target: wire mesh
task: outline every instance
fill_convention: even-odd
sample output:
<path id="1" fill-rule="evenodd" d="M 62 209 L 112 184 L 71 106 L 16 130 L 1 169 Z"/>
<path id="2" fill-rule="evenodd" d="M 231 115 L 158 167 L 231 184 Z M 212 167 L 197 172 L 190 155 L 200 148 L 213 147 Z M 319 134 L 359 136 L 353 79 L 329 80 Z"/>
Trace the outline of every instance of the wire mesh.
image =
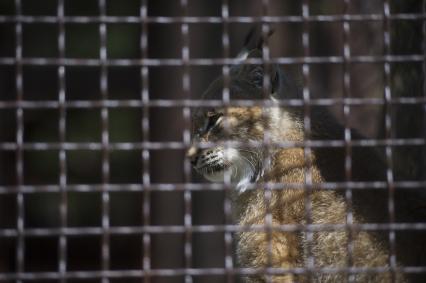
<path id="1" fill-rule="evenodd" d="M 426 163 L 425 4 L 415 4 L 423 10 L 400 9 L 390 1 L 335 1 L 340 10 L 328 14 L 329 4 L 306 1 L 296 4 L 273 1 L 199 1 L 129 1 L 128 11 L 121 12 L 116 0 L 100 0 L 84 3 L 62 0 L 50 1 L 38 8 L 27 0 L 16 0 L 0 3 L 0 39 L 4 44 L 0 51 L 0 203 L 0 263 L 0 282 L 134 282 L 239 282 L 246 275 L 266 275 L 266 282 L 273 282 L 274 275 L 303 274 L 313 281 L 317 274 L 346 273 L 348 282 L 355 282 L 357 273 L 392 273 L 391 282 L 397 282 L 397 272 L 424 276 L 426 266 L 400 265 L 396 248 L 399 233 L 426 233 L 426 221 L 398 222 L 394 200 L 397 190 L 420 191 L 426 187 L 425 173 Z M 245 32 L 251 25 L 260 25 L 265 37 L 271 25 L 279 29 L 273 37 L 294 36 L 268 42 L 262 47 L 263 57 L 246 59 L 245 64 L 279 65 L 282 69 L 295 68 L 300 72 L 302 97 L 276 101 L 278 106 L 303 108 L 304 135 L 311 136 L 311 107 L 336 108 L 345 132 L 341 139 L 315 140 L 296 142 L 270 140 L 267 133 L 262 141 L 228 141 L 226 147 L 302 148 L 307 162 L 304 183 L 262 183 L 269 217 L 271 192 L 282 188 L 307 190 L 305 223 L 277 225 L 267 218 L 264 225 L 236 225 L 232 215 L 232 184 L 226 176 L 224 184 L 202 182 L 193 172 L 184 152 L 191 146 L 191 114 L 196 107 L 268 106 L 268 101 L 230 99 L 230 69 L 242 63 L 235 55 L 239 49 Z M 272 264 L 271 234 L 275 231 L 306 233 L 308 258 L 303 267 L 276 268 Z M 389 242 L 389 265 L 382 267 L 362 267 L 354 265 L 354 247 L 352 239 L 357 231 L 385 231 Z M 347 265 L 343 267 L 317 267 L 312 250 L 315 231 L 348 231 Z M 343 192 L 347 207 L 345 224 L 317 224 L 312 221 L 311 192 L 318 189 Z M 268 267 L 239 266 L 235 254 L 235 237 L 243 231 L 269 232 Z M 353 193 L 367 190 L 387 191 L 388 223 L 354 223 Z M 320 148 L 345 149 L 344 180 L 329 180 L 319 183 L 312 182 L 311 153 Z M 353 147 L 382 149 L 386 168 L 385 178 L 378 180 L 357 180 L 353 174 Z M 200 100 L 198 91 L 206 88 L 216 74 L 225 77 L 222 100 Z M 371 112 L 366 111 L 353 118 L 358 108 L 376 107 L 374 118 L 383 111 L 384 123 L 366 131 L 365 137 L 354 137 L 351 130 L 355 125 L 361 132 L 365 123 L 376 123 L 364 118 Z M 328 81 L 319 84 L 314 72 L 330 67 L 340 70 L 318 78 L 331 81 L 329 77 L 340 77 L 338 94 L 320 94 Z M 373 91 L 359 94 L 361 88 L 353 85 L 376 77 Z M 406 157 L 410 178 L 401 177 L 396 172 Z M 382 40 L 363 53 L 357 40 L 369 45 L 376 36 Z M 405 49 L 395 43 L 405 32 L 411 33 Z M 370 65 L 365 73 L 354 74 L 355 66 Z M 268 95 L 269 79 L 267 74 L 263 80 L 263 92 Z M 342 37 L 332 38 L 333 26 L 338 26 Z M 198 146 L 208 149 L 216 144 L 207 142 Z M 380 25 L 360 30 L 356 25 Z M 335 41 L 324 46 L 322 37 Z M 257 190 L 257 184 L 249 184 L 247 190 Z M 334 44 L 340 52 L 328 52 Z M 283 11 L 296 6 L 294 14 Z M 315 29 L 324 24 L 331 28 Z M 378 69 L 379 76 L 369 75 Z M 398 33 L 399 24 L 405 25 Z"/>

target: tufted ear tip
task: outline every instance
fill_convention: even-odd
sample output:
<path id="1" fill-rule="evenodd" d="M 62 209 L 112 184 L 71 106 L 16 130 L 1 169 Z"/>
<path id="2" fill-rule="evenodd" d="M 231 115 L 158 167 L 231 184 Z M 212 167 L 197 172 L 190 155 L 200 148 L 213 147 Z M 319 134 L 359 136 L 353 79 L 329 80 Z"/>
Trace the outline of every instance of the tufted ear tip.
<path id="1" fill-rule="evenodd" d="M 265 43 L 268 39 L 274 32 L 274 28 L 271 28 L 268 24 L 267 29 L 267 33 L 262 31 L 263 26 L 259 25 L 254 25 L 247 34 L 245 38 L 243 47 L 239 53 L 238 52 L 237 58 L 243 60 L 247 58 L 254 58 L 249 54 L 256 50 L 259 52 L 255 57 L 262 58 L 262 48 Z"/>
<path id="2" fill-rule="evenodd" d="M 265 26 L 258 25 L 254 25 L 247 34 L 245 38 L 244 45 L 245 50 L 250 50 L 257 49 L 261 50 L 263 45 L 274 32 L 274 28 L 269 26 L 269 25 L 266 26 L 267 30 L 266 32 L 261 29 Z"/>

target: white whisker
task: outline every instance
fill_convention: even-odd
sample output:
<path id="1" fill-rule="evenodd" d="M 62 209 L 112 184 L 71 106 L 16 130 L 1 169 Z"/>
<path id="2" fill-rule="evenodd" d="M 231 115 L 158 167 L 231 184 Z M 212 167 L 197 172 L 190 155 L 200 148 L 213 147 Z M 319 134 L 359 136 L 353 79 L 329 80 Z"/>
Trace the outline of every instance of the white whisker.
<path id="1" fill-rule="evenodd" d="M 254 173 L 256 171 L 256 167 L 254 163 L 252 161 L 251 162 L 249 158 L 243 155 L 240 155 L 240 157 L 248 162 L 250 166 L 253 170 Z"/>
<path id="2" fill-rule="evenodd" d="M 240 193 L 245 191 L 248 185 L 256 176 L 259 164 L 255 161 L 262 153 L 258 151 L 239 148 L 217 148 L 213 151 L 215 156 L 209 156 L 209 161 L 214 160 L 214 164 L 207 162 L 204 169 L 201 173 L 209 180 L 215 182 L 223 182 L 229 177 L 231 182 L 236 184 L 236 188 Z M 221 165 L 219 168 L 212 165 Z"/>

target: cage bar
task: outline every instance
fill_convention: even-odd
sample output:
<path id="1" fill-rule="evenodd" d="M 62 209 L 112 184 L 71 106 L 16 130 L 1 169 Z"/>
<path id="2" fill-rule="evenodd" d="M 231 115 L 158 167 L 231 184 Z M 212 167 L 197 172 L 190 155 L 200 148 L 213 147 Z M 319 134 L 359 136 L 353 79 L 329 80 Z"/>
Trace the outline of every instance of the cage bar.
<path id="1" fill-rule="evenodd" d="M 149 0 L 139 0 L 136 13 L 123 15 L 110 12 L 111 0 L 96 0 L 96 13 L 89 15 L 70 14 L 67 8 L 68 0 L 57 0 L 54 13 L 47 15 L 25 13 L 26 0 L 12 0 L 13 12 L 0 14 L 0 39 L 3 25 L 13 27 L 14 53 L 6 54 L 0 46 L 0 67 L 13 68 L 13 99 L 2 99 L 3 84 L 0 80 L 0 111 L 11 111 L 16 125 L 12 139 L 4 139 L 0 131 L 0 158 L 5 154 L 12 154 L 14 161 L 0 159 L 1 166 L 13 164 L 13 173 L 0 173 L 0 178 L 12 176 L 13 182 L 0 180 L 0 200 L 12 197 L 15 211 L 6 216 L 0 215 L 0 244 L 12 240 L 5 250 L 14 250 L 9 255 L 14 263 L 0 266 L 0 282 L 11 281 L 18 283 L 47 281 L 70 282 L 76 280 L 93 280 L 104 283 L 133 280 L 146 282 L 186 282 L 237 282 L 247 276 L 264 276 L 271 283 L 275 275 L 305 275 L 312 280 L 316 274 L 344 274 L 349 282 L 355 282 L 358 273 L 389 273 L 393 282 L 397 282 L 397 273 L 426 274 L 426 266 L 400 266 L 396 245 L 399 232 L 426 232 L 426 222 L 396 222 L 398 211 L 394 201 L 397 190 L 416 191 L 426 188 L 425 173 L 418 179 L 398 179 L 395 159 L 399 150 L 405 148 L 423 148 L 423 155 L 418 165 L 424 169 L 426 134 L 424 129 L 418 136 L 398 137 L 397 132 L 397 107 L 422 107 L 422 122 L 426 126 L 426 52 L 426 5 L 424 0 L 422 11 L 392 11 L 392 1 L 383 0 L 379 11 L 365 13 L 350 11 L 355 1 L 341 0 L 341 12 L 317 15 L 311 11 L 317 5 L 307 0 L 301 1 L 299 13 L 292 15 L 275 15 L 271 8 L 278 4 L 271 0 L 261 0 L 259 12 L 252 15 L 233 15 L 233 1 L 220 0 L 218 11 L 201 15 L 193 11 L 193 1 L 181 0 L 176 4 L 179 11 L 166 16 L 154 11 Z M 312 132 L 311 107 L 335 107 L 342 111 L 343 140 L 308 140 L 301 142 L 272 141 L 267 131 L 261 141 L 226 141 L 225 148 L 237 146 L 246 147 L 303 148 L 306 161 L 304 184 L 282 183 L 249 184 L 247 190 L 255 190 L 263 185 L 266 210 L 264 225 L 239 226 L 233 222 L 231 177 L 225 173 L 224 184 L 200 182 L 193 173 L 188 159 L 182 159 L 182 167 L 172 169 L 182 173 L 178 181 L 156 180 L 154 170 L 158 170 L 156 153 L 163 151 L 185 152 L 191 145 L 191 114 L 199 107 L 258 106 L 264 108 L 272 107 L 269 101 L 231 100 L 231 68 L 241 64 L 262 64 L 267 71 L 274 63 L 285 68 L 301 68 L 301 98 L 279 100 L 273 106 L 298 107 L 303 110 L 303 132 L 309 138 Z M 273 57 L 271 44 L 267 39 L 262 47 L 262 58 L 249 58 L 243 62 L 234 57 L 235 45 L 242 45 L 232 38 L 250 24 L 259 26 L 265 39 L 274 25 L 300 24 L 301 53 L 297 55 L 282 54 Z M 389 242 L 389 263 L 387 267 L 357 267 L 354 261 L 354 234 L 360 231 L 383 231 Z M 274 232 L 303 233 L 307 236 L 307 258 L 302 267 L 276 268 L 272 262 L 272 236 Z M 315 232 L 344 231 L 348 234 L 346 267 L 316 267 L 312 249 Z M 278 225 L 272 222 L 271 200 L 273 192 L 284 189 L 306 189 L 305 209 L 306 223 Z M 312 220 L 312 192 L 319 189 L 341 192 L 346 202 L 346 224 L 314 224 Z M 260 268 L 239 267 L 234 244 L 239 232 L 266 232 L 268 240 L 268 265 Z M 364 190 L 387 191 L 388 223 L 354 223 L 353 195 Z M 313 183 L 311 153 L 318 148 L 342 148 L 344 152 L 344 180 Z M 384 148 L 386 175 L 385 180 L 363 181 L 354 179 L 354 148 Z M 374 106 L 384 110 L 384 136 L 355 138 L 351 131 L 355 107 Z M 75 25 L 95 26 L 99 40 L 96 56 L 78 59 L 68 55 L 68 26 Z M 54 24 L 57 55 L 49 57 L 26 55 L 25 27 Z M 67 120 L 73 110 L 99 111 L 100 139 L 93 141 L 70 141 L 67 136 L 71 130 Z M 27 99 L 25 68 L 55 69 L 56 97 L 49 99 Z M 357 80 L 352 73 L 356 64 L 377 64 L 383 73 L 383 92 L 380 97 L 358 96 L 352 87 Z M 98 68 L 99 97 L 75 100 L 68 91 L 70 69 L 77 67 L 83 69 Z M 138 57 L 111 58 L 111 25 L 130 25 L 139 27 L 136 50 Z M 341 67 L 341 96 L 317 97 L 312 89 L 314 68 L 322 64 Z M 115 141 L 112 137 L 111 122 L 113 110 L 132 109 L 141 113 L 137 131 L 141 134 L 141 140 Z M 383 45 L 381 54 L 357 54 L 351 39 L 355 33 L 354 26 L 361 23 L 382 24 L 380 35 Z M 422 95 L 399 96 L 393 89 L 395 84 L 393 73 L 397 64 L 421 65 Z M 141 85 L 136 98 L 115 99 L 109 78 L 111 68 L 136 68 Z M 72 226 L 73 206 L 71 195 L 76 193 L 84 195 L 95 194 L 100 200 L 98 209 L 99 221 L 98 225 Z M 43 111 L 54 110 L 58 115 L 54 122 L 57 138 L 37 141 L 24 138 L 31 133 L 25 120 L 33 110 Z M 400 22 L 413 24 L 421 23 L 423 50 L 396 53 L 393 49 L 393 29 Z M 340 54 L 315 55 L 315 42 L 311 34 L 312 28 L 322 24 L 337 24 L 341 29 Z M 192 75 L 200 68 L 218 68 L 224 80 L 221 100 L 198 100 L 197 77 Z M 138 213 L 139 225 L 114 225 L 113 201 L 116 194 L 139 194 L 142 198 Z M 57 182 L 49 183 L 40 178 L 33 183 L 27 171 L 30 158 L 26 154 L 54 152 L 56 156 Z M 155 223 L 156 193 L 180 193 L 183 212 L 179 223 Z M 223 203 L 217 213 L 224 217 L 222 223 L 198 223 L 194 196 L 199 193 L 223 193 Z M 70 252 L 74 239 L 88 239 L 92 237 L 99 239 L 96 268 L 75 270 Z M 73 182 L 72 155 L 80 150 L 100 155 L 99 168 L 87 168 L 101 173 L 99 180 L 91 182 Z M 27 239 L 54 239 L 57 248 L 54 269 L 39 270 L 29 261 L 32 251 Z M 168 111 L 178 108 L 181 129 L 177 140 L 156 139 L 155 115 L 151 114 L 155 108 Z M 170 93 L 170 99 L 158 98 L 152 88 L 157 82 L 152 79 L 156 70 L 163 68 L 182 68 L 178 79 L 182 87 L 177 91 L 182 97 Z M 114 182 L 113 153 L 137 153 L 139 182 Z M 32 226 L 32 209 L 27 203 L 34 197 L 59 196 L 54 204 L 57 221 L 45 226 Z M 215 56 L 195 58 L 193 54 L 201 43 L 192 33 L 192 28 L 204 26 L 220 29 L 220 47 Z M 221 241 L 215 244 L 223 264 L 216 266 L 198 266 L 196 237 L 217 233 Z M 114 238 L 137 237 L 137 265 L 121 266 L 115 262 Z M 164 45 L 177 46 L 175 56 L 154 57 L 155 28 L 176 28 L 181 43 L 166 41 Z M 181 262 L 162 266 L 162 256 L 153 246 L 158 236 L 182 237 L 182 246 L 173 246 L 170 250 L 181 255 Z M 266 71 L 263 80 L 263 94 L 267 96 L 270 86 L 270 75 Z M 196 145 L 203 149 L 215 146 L 214 141 Z M 13 225 L 3 225 L 3 219 L 8 219 Z M 0 130 L 6 129 L 0 120 Z"/>

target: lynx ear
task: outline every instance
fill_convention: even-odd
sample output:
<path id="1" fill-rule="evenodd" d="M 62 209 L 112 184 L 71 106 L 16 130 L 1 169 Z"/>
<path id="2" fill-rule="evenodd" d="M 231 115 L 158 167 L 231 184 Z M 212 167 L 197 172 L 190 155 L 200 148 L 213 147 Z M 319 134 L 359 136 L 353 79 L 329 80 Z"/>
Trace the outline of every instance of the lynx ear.
<path id="1" fill-rule="evenodd" d="M 266 35 L 262 33 L 262 29 L 260 25 L 256 25 L 258 26 L 253 26 L 247 34 L 245 38 L 243 47 L 237 56 L 238 59 L 243 60 L 247 59 L 250 55 L 250 52 L 257 49 L 258 50 L 262 50 L 263 45 L 274 32 L 273 28 L 269 27 L 269 31 Z"/>
<path id="2" fill-rule="evenodd" d="M 263 82 L 265 74 L 265 66 L 262 64 L 249 64 L 247 58 L 241 68 L 240 75 L 242 79 L 248 82 L 257 88 L 262 89 L 263 87 Z M 273 64 L 267 67 L 268 72 L 270 81 L 271 93 L 273 93 L 278 89 L 279 85 L 279 69 L 277 65 Z M 253 58 L 262 58 L 260 49 L 254 49 L 248 53 L 248 59 Z"/>

